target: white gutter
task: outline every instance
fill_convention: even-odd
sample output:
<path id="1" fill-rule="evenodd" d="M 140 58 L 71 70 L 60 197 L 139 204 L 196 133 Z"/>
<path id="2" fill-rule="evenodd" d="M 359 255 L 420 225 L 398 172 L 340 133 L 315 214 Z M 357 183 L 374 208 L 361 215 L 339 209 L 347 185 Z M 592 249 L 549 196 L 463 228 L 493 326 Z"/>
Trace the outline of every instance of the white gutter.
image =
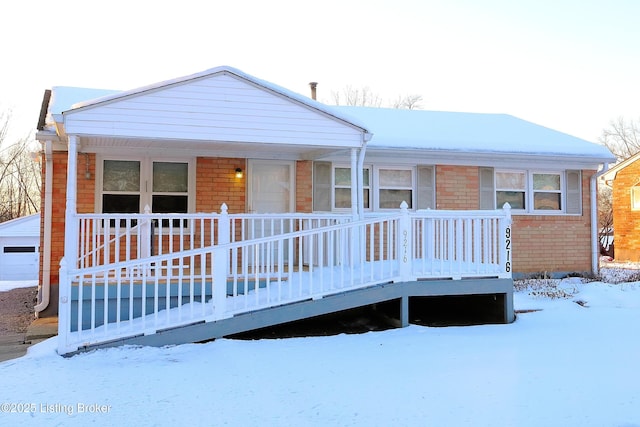
<path id="1" fill-rule="evenodd" d="M 591 238 L 592 248 L 592 272 L 596 275 L 599 271 L 599 249 L 598 226 L 598 216 L 597 193 L 597 179 L 608 171 L 608 163 L 602 163 L 603 166 L 602 170 L 592 175 L 590 182 L 590 199 L 591 221 L 591 230 L 592 234 Z"/>
<path id="2" fill-rule="evenodd" d="M 53 205 L 52 194 L 53 169 L 52 140 L 46 140 L 44 153 L 45 155 L 45 190 L 43 231 L 42 266 L 42 282 L 39 287 L 40 301 L 34 308 L 36 316 L 48 307 L 50 300 L 51 246 L 52 203 Z"/>

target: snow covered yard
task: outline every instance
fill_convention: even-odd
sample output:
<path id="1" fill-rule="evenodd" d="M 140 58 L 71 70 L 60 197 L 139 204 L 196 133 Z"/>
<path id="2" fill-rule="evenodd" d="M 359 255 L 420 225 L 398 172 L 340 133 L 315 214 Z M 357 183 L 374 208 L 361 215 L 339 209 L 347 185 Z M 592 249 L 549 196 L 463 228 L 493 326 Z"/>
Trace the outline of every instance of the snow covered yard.
<path id="1" fill-rule="evenodd" d="M 417 326 L 364 334 L 251 341 L 226 339 L 208 343 L 161 348 L 119 348 L 100 350 L 66 359 L 55 354 L 55 338 L 32 347 L 25 357 L 0 363 L 0 425 L 74 425 L 302 426 L 640 426 L 640 282 L 622 283 L 584 282 L 576 277 L 567 280 L 519 282 L 514 307 L 520 312 L 514 324 L 435 328 Z M 608 282 L 624 280 L 617 271 L 603 277 Z"/>

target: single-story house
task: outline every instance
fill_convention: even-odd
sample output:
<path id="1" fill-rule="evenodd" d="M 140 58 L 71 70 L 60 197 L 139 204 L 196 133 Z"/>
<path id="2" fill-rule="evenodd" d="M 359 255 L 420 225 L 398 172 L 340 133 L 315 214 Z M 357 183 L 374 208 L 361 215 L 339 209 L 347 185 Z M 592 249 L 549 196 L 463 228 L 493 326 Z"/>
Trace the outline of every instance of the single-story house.
<path id="1" fill-rule="evenodd" d="M 398 299 L 405 308 L 408 298 L 427 292 L 503 295 L 506 321 L 512 321 L 512 274 L 586 272 L 597 270 L 596 174 L 616 159 L 605 147 L 507 115 L 330 106 L 225 65 L 203 72 L 126 91 L 55 87 L 45 92 L 37 137 L 43 146 L 43 221 L 42 316 L 60 314 L 60 329 L 68 339 L 60 345 L 61 352 L 73 352 L 82 346 L 137 335 L 156 336 L 127 342 L 159 342 L 157 331 L 173 330 L 188 305 L 190 324 L 227 325 L 224 321 L 253 309 L 289 307 L 292 301 L 312 301 L 318 308 L 331 299 L 331 310 L 343 306 L 349 295 L 357 295 L 358 302 L 375 300 L 360 288 L 376 287 L 377 298 Z M 212 338 L 197 325 L 179 333 L 194 340 Z M 293 312 L 281 308 L 274 323 L 292 320 Z M 387 283 L 414 284 L 402 293 Z M 133 325 L 138 318 L 155 326 L 137 329 Z M 453 287 L 450 280 L 475 279 Z M 220 336 L 238 328 L 224 326 Z"/>
<path id="2" fill-rule="evenodd" d="M 40 214 L 36 213 L 28 216 L 18 218 L 0 223 L 0 281 L 33 281 L 38 280 L 39 276 L 40 234 Z"/>
<path id="3" fill-rule="evenodd" d="M 640 152 L 617 164 L 602 175 L 602 179 L 612 190 L 613 222 L 613 241 L 615 245 L 615 260 L 620 261 L 640 262 Z"/>

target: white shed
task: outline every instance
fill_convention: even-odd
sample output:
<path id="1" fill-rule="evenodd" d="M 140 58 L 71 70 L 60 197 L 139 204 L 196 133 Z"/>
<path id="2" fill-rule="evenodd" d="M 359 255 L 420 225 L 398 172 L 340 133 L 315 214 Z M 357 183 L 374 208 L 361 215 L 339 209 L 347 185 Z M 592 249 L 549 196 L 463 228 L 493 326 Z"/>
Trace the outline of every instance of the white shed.
<path id="1" fill-rule="evenodd" d="M 39 271 L 40 218 L 40 213 L 0 223 L 0 281 L 6 281 L 13 280 L 17 281 L 28 280 L 37 280 Z"/>

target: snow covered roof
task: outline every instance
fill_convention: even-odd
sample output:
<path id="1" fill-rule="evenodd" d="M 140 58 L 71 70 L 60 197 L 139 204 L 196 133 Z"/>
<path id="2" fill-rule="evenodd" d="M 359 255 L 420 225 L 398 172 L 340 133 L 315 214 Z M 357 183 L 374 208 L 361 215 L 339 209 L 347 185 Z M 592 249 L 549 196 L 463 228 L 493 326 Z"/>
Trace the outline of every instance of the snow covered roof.
<path id="1" fill-rule="evenodd" d="M 69 87 L 54 87 L 48 112 L 58 121 L 56 116 L 66 111 L 85 108 L 120 98 L 145 92 L 222 72 L 227 72 L 344 121 L 364 130 L 373 137 L 368 143 L 368 147 L 376 151 L 410 152 L 415 150 L 445 153 L 511 154 L 517 156 L 534 156 L 572 158 L 602 163 L 612 163 L 616 159 L 606 147 L 505 114 L 470 113 L 362 107 L 330 106 L 316 101 L 277 85 L 255 77 L 229 66 L 221 66 L 198 73 L 126 91 Z"/>
<path id="2" fill-rule="evenodd" d="M 377 149 L 447 151 L 461 152 L 527 154 L 535 155 L 590 158 L 604 162 L 614 162 L 615 158 L 606 147 L 505 114 L 493 114 L 378 108 L 338 106 L 332 108 L 348 117 L 353 117 L 366 125 L 374 135 L 367 147 Z"/>
<path id="3" fill-rule="evenodd" d="M 113 95 L 122 93 L 122 91 L 116 90 L 100 89 L 73 87 L 61 86 L 52 87 L 52 96 L 49 108 L 49 112 L 54 115 L 61 114 L 65 111 L 72 109 L 75 104 L 89 100 L 99 99 Z"/>

